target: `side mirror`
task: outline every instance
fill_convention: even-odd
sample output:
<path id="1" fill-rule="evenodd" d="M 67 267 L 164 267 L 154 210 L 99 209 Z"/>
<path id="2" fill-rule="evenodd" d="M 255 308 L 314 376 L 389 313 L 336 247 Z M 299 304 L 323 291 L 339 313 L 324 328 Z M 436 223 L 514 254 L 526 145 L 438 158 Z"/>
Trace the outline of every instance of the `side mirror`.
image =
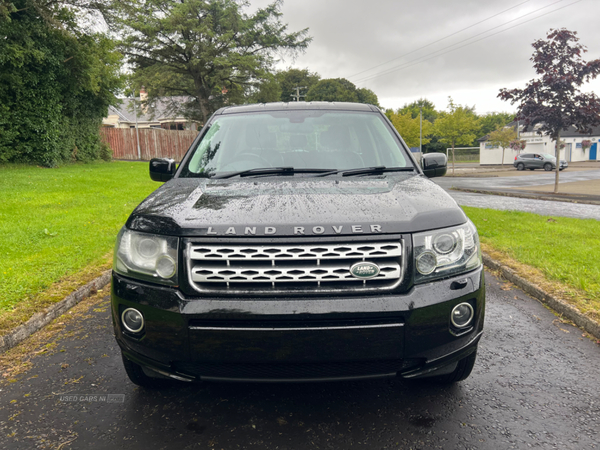
<path id="1" fill-rule="evenodd" d="M 164 182 L 172 179 L 176 171 L 176 164 L 175 160 L 167 158 L 153 158 L 149 164 L 149 170 L 150 176 L 153 181 Z"/>
<path id="2" fill-rule="evenodd" d="M 447 158 L 445 154 L 441 153 L 427 153 L 423 154 L 421 163 L 424 174 L 429 178 L 444 176 L 447 171 Z"/>

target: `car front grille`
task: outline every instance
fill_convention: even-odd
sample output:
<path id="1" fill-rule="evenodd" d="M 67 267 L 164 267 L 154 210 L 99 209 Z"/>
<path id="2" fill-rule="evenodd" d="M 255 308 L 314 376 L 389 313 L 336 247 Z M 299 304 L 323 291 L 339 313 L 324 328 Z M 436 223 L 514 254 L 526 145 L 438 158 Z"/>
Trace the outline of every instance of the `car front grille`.
<path id="1" fill-rule="evenodd" d="M 402 279 L 402 264 L 403 250 L 402 239 L 392 241 L 284 244 L 225 244 L 188 242 L 186 251 L 188 278 L 193 288 L 200 292 L 213 293 L 285 293 L 344 292 L 391 290 L 398 286 Z M 351 274 L 350 269 L 353 265 L 360 262 L 367 262 L 375 264 L 379 267 L 379 275 L 369 279 L 357 278 Z"/>

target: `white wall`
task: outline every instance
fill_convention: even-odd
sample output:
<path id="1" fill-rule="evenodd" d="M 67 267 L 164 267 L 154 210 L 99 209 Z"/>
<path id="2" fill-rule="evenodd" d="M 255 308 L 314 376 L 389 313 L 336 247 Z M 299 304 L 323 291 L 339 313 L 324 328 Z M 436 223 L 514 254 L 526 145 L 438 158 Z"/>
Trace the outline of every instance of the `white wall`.
<path id="1" fill-rule="evenodd" d="M 560 155 L 560 159 L 564 159 L 572 162 L 589 160 L 589 148 L 584 151 L 580 148 L 576 148 L 576 144 L 581 143 L 582 140 L 587 139 L 598 145 L 597 155 L 600 160 L 600 138 L 579 137 L 577 138 L 570 138 L 560 139 L 565 141 L 567 145 L 571 144 L 572 149 L 570 155 L 566 152 L 567 148 L 561 150 Z M 523 137 L 524 140 L 529 141 L 522 153 L 547 153 L 553 155 L 555 154 L 555 143 L 551 141 L 549 137 L 545 136 L 532 138 L 530 137 Z M 486 142 L 480 142 L 480 165 L 500 165 L 502 158 L 502 148 L 486 148 Z M 506 148 L 504 158 L 504 164 L 512 164 L 518 152 Z"/>
<path id="2" fill-rule="evenodd" d="M 576 148 L 577 144 L 580 144 L 584 140 L 589 140 L 593 143 L 598 143 L 599 148 L 600 146 L 599 137 L 582 136 L 580 137 L 573 137 L 561 138 L 567 145 L 571 143 L 571 151 L 569 156 L 566 148 L 561 150 L 561 158 L 571 162 L 581 161 L 585 161 L 589 160 L 589 148 L 584 151 L 580 148 Z M 547 136 L 540 136 L 536 133 L 531 132 L 527 133 L 522 133 L 522 138 L 530 142 L 523 152 L 531 153 L 530 152 L 555 154 L 555 143 Z M 543 151 L 539 150 L 539 147 L 534 147 L 534 140 L 536 144 L 541 142 L 545 144 Z"/>
<path id="3" fill-rule="evenodd" d="M 486 148 L 485 142 L 480 143 L 480 165 L 500 165 L 502 162 L 502 148 Z M 517 152 L 507 147 L 504 152 L 504 164 L 512 165 Z"/>
<path id="4" fill-rule="evenodd" d="M 572 148 L 571 153 L 571 157 L 570 161 L 588 161 L 589 159 L 590 148 L 583 150 L 581 147 L 577 148 L 577 144 L 580 144 L 584 138 L 566 138 L 566 143 L 571 144 Z M 598 138 L 591 138 L 593 139 L 586 138 L 592 141 L 592 144 L 596 143 L 599 148 L 600 146 L 600 142 L 598 142 Z M 600 155 L 600 147 L 597 152 L 597 155 Z"/>

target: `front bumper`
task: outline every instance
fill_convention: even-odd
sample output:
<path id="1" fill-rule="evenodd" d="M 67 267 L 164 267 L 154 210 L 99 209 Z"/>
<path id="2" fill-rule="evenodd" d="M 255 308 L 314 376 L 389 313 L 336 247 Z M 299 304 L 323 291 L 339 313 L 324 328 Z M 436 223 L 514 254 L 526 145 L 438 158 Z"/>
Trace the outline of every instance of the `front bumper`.
<path id="1" fill-rule="evenodd" d="M 426 376 L 449 367 L 475 351 L 482 333 L 485 304 L 484 269 L 480 268 L 467 274 L 448 279 L 415 286 L 405 293 L 374 296 L 316 296 L 308 298 L 255 298 L 187 297 L 178 290 L 135 281 L 113 273 L 112 292 L 112 314 L 117 342 L 127 358 L 160 374 L 186 380 L 258 381 L 312 381 L 369 378 L 387 376 L 417 377 Z M 452 308 L 461 302 L 469 302 L 475 311 L 474 319 L 466 329 L 456 330 L 449 321 Z M 127 307 L 136 308 L 144 315 L 145 327 L 141 334 L 135 335 L 123 329 L 120 314 Z"/>

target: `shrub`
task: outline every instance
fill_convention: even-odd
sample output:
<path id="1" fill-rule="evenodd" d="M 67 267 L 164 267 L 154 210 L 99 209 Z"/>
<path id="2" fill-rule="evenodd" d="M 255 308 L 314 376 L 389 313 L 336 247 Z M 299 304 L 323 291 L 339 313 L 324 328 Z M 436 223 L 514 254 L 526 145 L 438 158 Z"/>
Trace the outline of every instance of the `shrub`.
<path id="1" fill-rule="evenodd" d="M 35 8 L 30 8 L 25 0 L 14 0 L 16 10 L 10 14 L 10 20 L 0 20 L 0 108 L 0 162 L 33 163 L 48 167 L 53 167 L 69 161 L 89 161 L 101 158 L 103 152 L 100 145 L 99 128 L 110 104 L 116 101 L 114 94 L 121 84 L 119 70 L 121 55 L 115 51 L 114 42 L 99 34 L 85 34 L 70 27 L 62 28 L 41 19 Z"/>
<path id="2" fill-rule="evenodd" d="M 111 147 L 105 142 L 101 142 L 100 145 L 100 153 L 99 155 L 102 160 L 107 161 L 107 162 L 112 160 L 113 153 Z"/>

